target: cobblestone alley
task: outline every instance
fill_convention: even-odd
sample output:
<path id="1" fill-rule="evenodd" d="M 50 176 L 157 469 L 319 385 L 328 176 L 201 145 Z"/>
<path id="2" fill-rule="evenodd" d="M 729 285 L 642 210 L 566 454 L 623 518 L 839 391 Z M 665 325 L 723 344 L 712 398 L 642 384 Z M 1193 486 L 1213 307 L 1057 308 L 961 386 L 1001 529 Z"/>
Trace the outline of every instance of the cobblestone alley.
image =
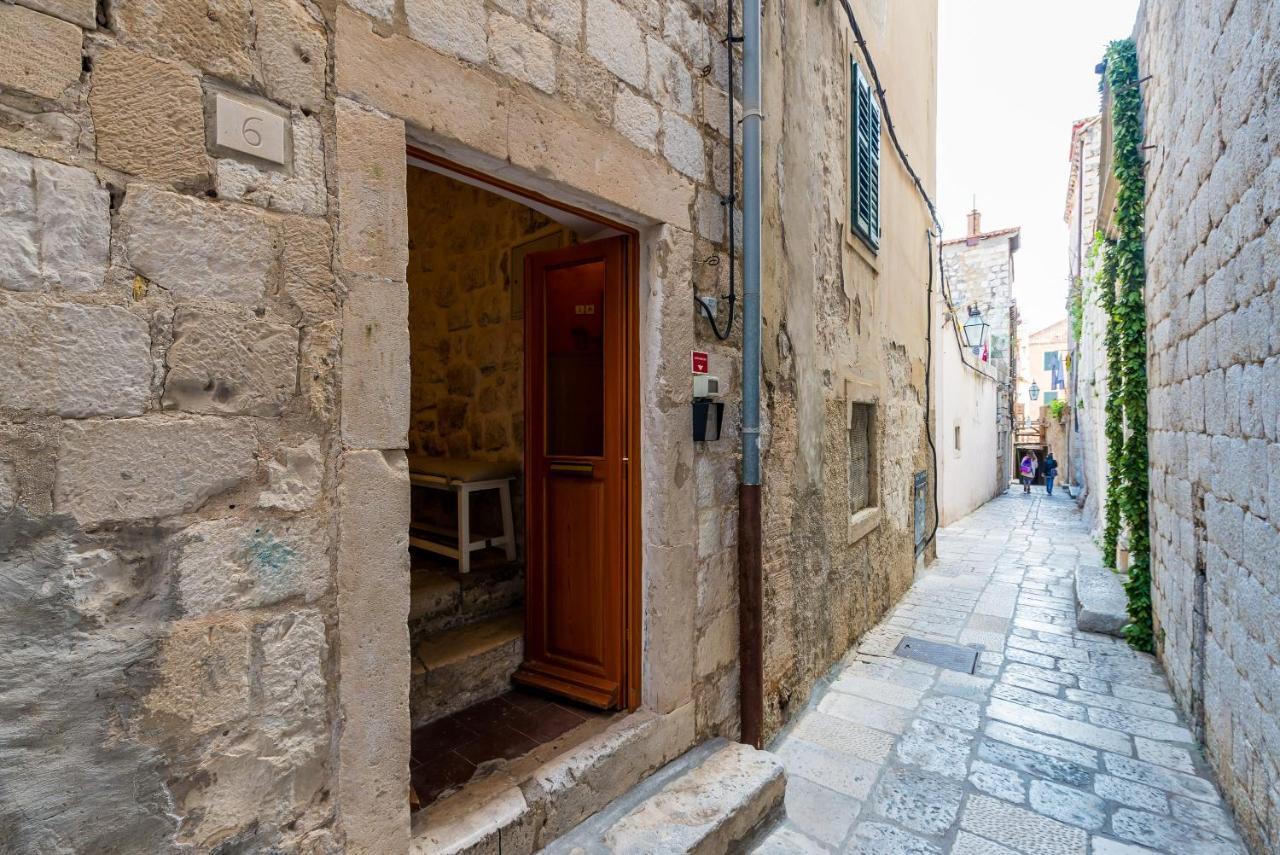
<path id="1" fill-rule="evenodd" d="M 969 855 L 1138 855 L 1142 853 L 1232 853 L 1245 852 L 1192 733 L 1185 727 L 1155 660 L 1115 639 L 1076 630 L 1072 575 L 1077 562 L 1100 562 L 1072 501 L 1038 491 L 1031 496 L 1011 491 L 939 533 L 938 558 L 885 620 L 827 678 L 811 706 L 772 745 L 788 769 L 787 818 L 754 850 L 763 853 L 842 851 L 879 855 L 950 853 Z M 892 655 L 903 636 L 982 647 L 974 674 L 945 669 Z"/>

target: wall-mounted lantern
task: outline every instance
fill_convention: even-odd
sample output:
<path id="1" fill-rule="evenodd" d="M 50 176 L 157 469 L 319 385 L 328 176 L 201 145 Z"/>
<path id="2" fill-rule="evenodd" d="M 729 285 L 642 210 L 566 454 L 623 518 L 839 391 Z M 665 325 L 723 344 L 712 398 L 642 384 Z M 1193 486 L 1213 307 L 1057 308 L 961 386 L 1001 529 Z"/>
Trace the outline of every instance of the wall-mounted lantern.
<path id="1" fill-rule="evenodd" d="M 980 351 L 985 341 L 987 331 L 989 327 L 977 306 L 969 306 L 968 311 L 968 317 L 962 328 L 966 344 L 976 353 Z"/>
<path id="2" fill-rule="evenodd" d="M 1038 399 L 1040 392 L 1040 388 L 1037 383 L 1033 380 L 1028 390 L 1028 395 L 1030 400 L 1034 401 Z"/>

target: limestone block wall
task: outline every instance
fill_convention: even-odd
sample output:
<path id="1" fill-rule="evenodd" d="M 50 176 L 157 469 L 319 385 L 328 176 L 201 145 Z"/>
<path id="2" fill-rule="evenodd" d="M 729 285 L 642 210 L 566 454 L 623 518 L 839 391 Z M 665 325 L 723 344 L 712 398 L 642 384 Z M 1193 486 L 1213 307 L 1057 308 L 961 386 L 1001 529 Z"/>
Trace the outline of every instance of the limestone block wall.
<path id="1" fill-rule="evenodd" d="M 1280 852 L 1280 735 L 1276 730 L 1280 681 L 1274 617 L 1280 605 L 1280 410 L 1280 296 L 1275 259 L 1280 248 L 1280 160 L 1275 120 L 1280 114 L 1276 70 L 1280 65 L 1280 7 L 1264 0 L 1243 0 L 1227 6 L 1189 2 L 1144 3 L 1136 27 L 1144 86 L 1145 142 L 1148 146 L 1146 243 L 1153 566 L 1153 596 L 1159 652 L 1179 701 L 1202 727 L 1207 752 L 1246 837 L 1257 851 Z"/>
<path id="2" fill-rule="evenodd" d="M 1095 535 L 1100 534 L 1108 479 L 1104 411 L 1107 395 L 1107 360 L 1105 348 L 1106 314 L 1099 304 L 1096 261 L 1090 261 L 1089 254 L 1095 234 L 1101 183 L 1100 166 L 1102 122 L 1096 117 L 1077 129 L 1076 144 L 1084 146 L 1082 168 L 1073 165 L 1072 182 L 1068 189 L 1067 216 L 1069 227 L 1068 256 L 1075 270 L 1079 271 L 1081 300 L 1083 313 L 1078 341 L 1073 342 L 1074 418 L 1072 424 L 1073 480 L 1083 488 L 1082 511 Z"/>
<path id="3" fill-rule="evenodd" d="M 159 17 L 148 2 L 33 2 L 0 5 L 0 422 L 0 636 L 7 662 L 0 675 L 0 764 L 5 770 L 0 813 L 0 849 L 17 852 L 326 849 L 335 846 L 332 792 L 334 574 L 332 557 L 339 291 L 331 268 L 333 236 L 325 141 L 334 120 L 325 89 L 328 43 L 323 19 L 307 4 L 286 0 L 224 4 L 169 2 Z M 285 117 L 291 156 L 283 168 L 210 146 L 207 105 L 217 87 L 268 101 Z"/>

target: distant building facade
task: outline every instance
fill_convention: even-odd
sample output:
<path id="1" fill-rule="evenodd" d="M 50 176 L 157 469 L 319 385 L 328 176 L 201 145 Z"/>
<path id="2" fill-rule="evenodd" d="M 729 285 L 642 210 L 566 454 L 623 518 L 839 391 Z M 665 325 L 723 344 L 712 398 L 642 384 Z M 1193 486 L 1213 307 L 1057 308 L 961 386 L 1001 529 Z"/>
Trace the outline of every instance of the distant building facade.
<path id="1" fill-rule="evenodd" d="M 945 241 L 942 246 L 943 289 L 939 297 L 939 311 L 943 322 L 952 314 L 952 322 L 962 328 L 971 306 L 978 310 L 988 326 L 985 343 L 975 352 L 959 353 L 951 342 L 957 335 L 944 324 L 934 328 L 936 358 L 948 360 L 940 363 L 940 376 L 957 380 L 964 376 L 966 362 L 976 367 L 968 372 L 987 375 L 994 384 L 994 416 L 989 423 L 986 418 L 985 390 L 980 396 L 979 415 L 984 430 L 995 430 L 994 489 L 1003 489 L 1013 468 L 1014 428 L 1013 410 L 1017 364 L 1018 311 L 1013 295 L 1015 276 L 1014 256 L 1020 245 L 1020 227 L 983 231 L 980 212 L 973 210 L 967 217 L 965 237 Z M 960 387 L 940 388 L 936 441 L 941 458 L 956 454 L 956 420 L 967 417 L 977 390 L 970 387 L 976 380 L 970 376 Z M 967 507 L 981 495 L 991 498 L 985 487 L 968 489 L 953 499 L 952 512 Z M 986 477 L 967 465 L 960 477 L 986 486 Z M 961 457 L 969 457 L 964 448 L 966 430 L 961 429 Z M 944 478 L 942 504 L 949 489 Z M 956 469 L 954 456 L 951 469 Z"/>

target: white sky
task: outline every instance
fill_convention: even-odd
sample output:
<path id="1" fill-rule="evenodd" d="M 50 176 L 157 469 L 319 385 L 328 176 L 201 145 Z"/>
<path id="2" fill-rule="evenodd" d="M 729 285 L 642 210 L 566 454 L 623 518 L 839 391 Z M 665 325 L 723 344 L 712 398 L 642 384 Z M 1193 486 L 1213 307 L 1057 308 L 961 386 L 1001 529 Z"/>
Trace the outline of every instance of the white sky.
<path id="1" fill-rule="evenodd" d="M 939 75 L 938 203 L 947 239 L 964 235 L 965 217 L 975 195 L 984 230 L 1022 226 L 1021 248 L 1015 257 L 1015 296 L 1022 314 L 1022 337 L 1065 316 L 1068 236 L 1063 216 L 1069 170 L 1070 133 L 1073 122 L 1099 111 L 1098 76 L 1093 72 L 1110 40 L 1130 36 L 1139 0 L 940 0 Z"/>

